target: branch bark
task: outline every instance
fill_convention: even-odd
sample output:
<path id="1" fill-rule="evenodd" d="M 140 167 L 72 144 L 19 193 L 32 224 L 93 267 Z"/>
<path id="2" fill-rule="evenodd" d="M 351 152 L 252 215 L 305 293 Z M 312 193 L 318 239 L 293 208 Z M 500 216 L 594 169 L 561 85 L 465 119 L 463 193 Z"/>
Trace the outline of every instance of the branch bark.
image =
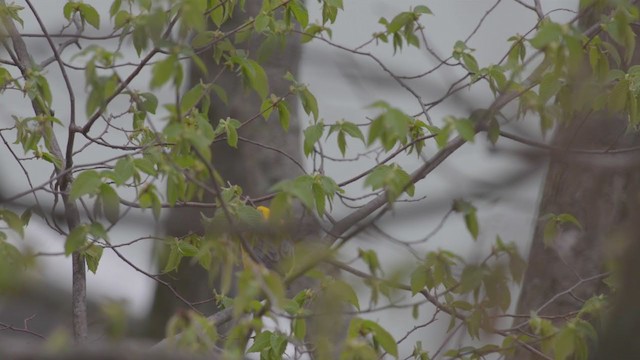
<path id="1" fill-rule="evenodd" d="M 80 343 L 84 342 L 87 337 L 86 285 L 86 276 L 84 255 L 75 251 L 72 255 L 72 315 L 73 331 L 75 340 Z M 69 199 L 67 191 L 72 181 L 70 169 L 72 165 L 71 158 L 66 161 L 50 123 L 45 121 L 43 133 L 48 150 L 66 166 L 55 168 L 56 175 L 62 175 L 58 183 L 63 199 L 66 221 L 70 232 L 80 223 L 80 217 L 76 202 Z M 23 77 L 28 80 L 31 76 L 29 72 L 33 68 L 34 64 L 26 45 L 15 25 L 14 21 L 7 15 L 2 15 L 2 24 L 10 36 L 15 54 L 9 51 L 13 61 L 17 64 Z M 31 102 L 35 114 L 39 116 L 51 116 L 52 112 L 40 98 L 35 97 Z M 66 78 L 66 73 L 55 48 L 50 38 L 47 39 L 57 57 L 64 77 Z M 46 35 L 46 30 L 31 3 L 27 2 L 37 19 L 42 29 Z M 73 90 L 68 86 L 71 106 L 74 107 Z M 73 147 L 73 140 L 71 136 L 68 147 Z M 72 134 L 74 124 L 70 123 L 69 130 Z M 0 0 L 0 6 L 6 6 L 5 0 Z M 75 109 L 71 108 L 71 113 L 75 115 Z"/>

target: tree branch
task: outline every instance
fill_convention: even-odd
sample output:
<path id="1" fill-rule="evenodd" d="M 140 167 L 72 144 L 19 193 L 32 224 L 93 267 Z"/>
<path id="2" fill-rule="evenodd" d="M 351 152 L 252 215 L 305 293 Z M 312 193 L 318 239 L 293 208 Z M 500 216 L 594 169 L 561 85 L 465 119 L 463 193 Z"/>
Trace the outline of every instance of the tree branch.
<path id="1" fill-rule="evenodd" d="M 74 338 L 79 342 L 85 342 L 87 335 L 86 298 L 86 285 L 84 257 L 78 253 L 72 253 L 72 306 Z M 2 23 L 11 38 L 16 57 L 16 62 L 24 78 L 29 80 L 30 70 L 34 65 L 25 43 L 11 18 L 7 15 L 2 15 Z M 55 172 L 60 177 L 59 186 L 62 193 L 65 209 L 65 215 L 69 231 L 73 230 L 80 222 L 80 217 L 77 206 L 74 201 L 70 201 L 66 192 L 72 180 L 71 173 L 56 165 Z M 65 164 L 65 159 L 51 125 L 48 121 L 44 121 L 42 130 L 48 150 Z M 32 107 L 36 115 L 43 116 L 51 116 L 51 110 L 47 108 L 45 102 L 36 97 L 31 100 Z M 0 0 L 0 5 L 6 6 L 5 0 Z M 31 4 L 27 2 L 31 9 L 35 12 Z M 40 25 L 44 28 L 43 23 L 39 21 Z M 69 132 L 73 130 L 70 125 Z"/>

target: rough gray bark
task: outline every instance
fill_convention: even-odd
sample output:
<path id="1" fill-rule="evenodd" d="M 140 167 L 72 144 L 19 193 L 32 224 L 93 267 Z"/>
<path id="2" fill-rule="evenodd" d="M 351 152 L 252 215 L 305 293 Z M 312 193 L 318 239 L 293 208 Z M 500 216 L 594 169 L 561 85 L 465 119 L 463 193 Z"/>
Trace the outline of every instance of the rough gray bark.
<path id="1" fill-rule="evenodd" d="M 21 346 L 6 340 L 0 339 L 0 359 L 23 360 L 84 360 L 88 359 L 99 360 L 203 360 L 213 360 L 222 358 L 214 354 L 197 354 L 177 351 L 169 349 L 153 350 L 149 350 L 151 343 L 141 342 L 129 342 L 116 344 L 108 342 L 93 342 L 89 345 L 84 345 L 78 346 L 72 349 L 62 349 L 59 351 L 53 351 L 42 345 L 37 345 Z"/>
<path id="2" fill-rule="evenodd" d="M 640 264 L 638 260 L 640 256 L 640 224 L 637 220 L 640 216 L 640 204 L 637 200 L 638 193 L 636 192 L 634 197 L 636 200 L 627 224 L 620 230 L 625 242 L 621 248 L 625 250 L 619 258 L 622 264 L 616 278 L 618 287 L 614 296 L 612 311 L 607 315 L 607 320 L 598 340 L 598 346 L 593 359 L 597 360 L 618 359 L 633 359 L 638 358 L 640 351 L 640 344 L 637 340 L 637 335 L 640 331 L 640 286 L 638 286 L 638 274 L 640 274 Z"/>
<path id="3" fill-rule="evenodd" d="M 606 255 L 613 238 L 618 237 L 617 231 L 628 223 L 637 199 L 628 195 L 640 193 L 640 157 L 631 155 L 611 155 L 571 156 L 568 152 L 552 156 L 539 209 L 539 218 L 549 213 L 571 213 L 582 223 L 582 230 L 570 225 L 560 229 L 551 247 L 545 247 L 543 240 L 544 220 L 538 219 L 529 256 L 529 263 L 517 309 L 517 314 L 526 314 L 538 310 L 554 296 L 572 287 L 582 280 L 605 272 Z M 583 121 L 576 120 L 568 126 L 558 129 L 553 142 L 555 146 L 605 150 L 611 147 L 626 147 L 640 144 L 640 137 L 633 135 L 620 135 L 626 129 L 626 120 L 618 118 L 608 119 L 593 115 Z M 603 293 L 606 289 L 600 278 L 582 283 L 569 294 L 565 294 L 539 311 L 540 315 L 557 315 L 568 314 L 579 309 L 585 300 L 596 294 Z M 533 359 L 533 354 L 522 352 L 515 359 Z"/>
<path id="4" fill-rule="evenodd" d="M 215 167 L 224 179 L 243 188 L 245 194 L 252 196 L 265 194 L 270 187 L 282 179 L 300 174 L 301 170 L 295 163 L 277 152 L 255 146 L 256 145 L 240 141 L 237 149 L 231 149 L 225 144 L 214 145 L 212 151 Z M 276 118 L 266 122 L 261 118 L 256 119 L 249 125 L 242 128 L 239 132 L 240 136 L 281 150 L 298 160 L 302 154 L 299 137 L 300 127 L 295 116 L 295 105 L 297 100 L 290 98 L 290 110 L 293 115 L 289 131 L 284 133 Z M 228 107 L 214 96 L 210 116 L 213 121 L 230 117 L 241 121 L 251 118 L 259 112 L 260 102 L 256 96 L 244 88 L 239 77 L 232 72 L 227 71 L 215 82 L 226 90 L 229 98 Z M 272 93 L 283 96 L 287 93 L 290 85 L 283 77 L 287 71 L 294 73 L 297 69 L 300 56 L 300 43 L 296 38 L 290 38 L 284 49 L 278 49 L 263 66 L 269 78 Z M 173 274 L 171 283 L 180 294 L 190 301 L 199 301 L 213 297 L 212 285 L 207 283 L 208 274 L 197 265 L 191 265 L 184 261 L 178 272 Z M 178 309 L 186 307 L 166 287 L 158 286 L 150 319 L 149 334 L 155 337 L 163 337 L 165 323 Z M 200 209 L 177 209 L 171 211 L 166 227 L 167 234 L 178 236 L 184 235 L 190 232 L 198 233 L 202 231 Z M 259 11 L 262 2 L 248 1 L 246 5 L 246 13 L 237 13 L 228 24 L 229 28 L 234 28 Z M 197 307 L 207 316 L 216 310 L 213 302 Z M 248 50 L 253 57 L 261 42 L 253 38 L 248 44 Z M 190 78 L 192 84 L 199 82 L 202 75 L 197 69 L 192 69 Z M 221 69 L 211 61 L 208 62 L 210 76 L 215 76 Z M 202 58 L 206 61 L 211 58 L 211 54 L 203 54 Z"/>

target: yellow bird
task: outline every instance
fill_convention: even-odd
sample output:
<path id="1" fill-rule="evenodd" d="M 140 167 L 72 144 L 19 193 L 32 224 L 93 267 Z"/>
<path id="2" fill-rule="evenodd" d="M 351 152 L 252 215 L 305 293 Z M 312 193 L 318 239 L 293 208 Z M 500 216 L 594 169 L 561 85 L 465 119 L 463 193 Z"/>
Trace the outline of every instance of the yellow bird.
<path id="1" fill-rule="evenodd" d="M 270 216 L 270 210 L 268 207 L 264 206 L 258 206 L 256 209 L 260 212 L 265 220 L 269 220 Z"/>

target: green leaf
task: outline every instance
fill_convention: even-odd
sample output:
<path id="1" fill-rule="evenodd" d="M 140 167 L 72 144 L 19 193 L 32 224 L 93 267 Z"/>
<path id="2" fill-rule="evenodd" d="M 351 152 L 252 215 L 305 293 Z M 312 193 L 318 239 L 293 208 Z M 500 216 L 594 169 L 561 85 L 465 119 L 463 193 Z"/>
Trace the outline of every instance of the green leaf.
<path id="1" fill-rule="evenodd" d="M 0 234 L 0 259 L 3 259 L 0 262 L 0 288 L 4 289 L 4 285 L 13 283 L 19 278 L 18 276 L 25 266 L 25 260 L 22 254 L 15 246 L 8 242 L 2 240 L 3 236 Z"/>
<path id="2" fill-rule="evenodd" d="M 334 280 L 330 285 L 330 293 L 339 296 L 353 306 L 358 310 L 360 310 L 359 302 L 358 297 L 355 291 L 352 286 L 343 281 L 339 280 Z"/>
<path id="3" fill-rule="evenodd" d="M 197 255 L 199 251 L 197 247 L 186 241 L 182 240 L 183 241 L 178 241 L 177 246 L 178 251 L 180 252 L 182 256 L 191 257 Z"/>
<path id="4" fill-rule="evenodd" d="M 628 98 L 629 88 L 629 81 L 625 79 L 622 79 L 616 83 L 616 84 L 610 92 L 608 98 L 607 106 L 611 111 L 616 112 L 620 111 L 624 109 Z"/>
<path id="5" fill-rule="evenodd" d="M 414 304 L 412 307 L 412 317 L 415 321 L 416 320 L 418 319 L 420 314 L 419 310 L 420 306 L 418 304 Z"/>
<path id="6" fill-rule="evenodd" d="M 80 248 L 86 243 L 88 231 L 88 225 L 79 225 L 74 228 L 69 234 L 66 239 L 64 247 L 65 251 L 65 255 L 69 255 Z"/>
<path id="7" fill-rule="evenodd" d="M 309 209 L 314 209 L 314 199 L 313 192 L 311 186 L 311 182 L 309 176 L 301 176 L 291 182 L 291 187 L 286 191 L 291 194 L 297 198 Z"/>
<path id="8" fill-rule="evenodd" d="M 149 35 L 146 30 L 145 26 L 138 25 L 134 28 L 132 36 L 133 44 L 138 56 L 146 49 L 149 39 Z"/>
<path id="9" fill-rule="evenodd" d="M 4 221 L 10 229 L 14 231 L 22 238 L 24 238 L 24 228 L 25 222 L 18 215 L 13 212 L 9 210 L 0 210 L 0 219 Z"/>
<path id="10" fill-rule="evenodd" d="M 303 148 L 305 156 L 309 156 L 313 151 L 315 143 L 319 141 L 323 135 L 324 129 L 324 125 L 322 121 L 310 126 L 304 130 L 304 143 Z"/>
<path id="11" fill-rule="evenodd" d="M 183 174 L 179 172 L 170 172 L 167 177 L 167 188 L 166 186 L 167 202 L 172 206 L 174 206 L 178 200 L 184 199 L 186 189 L 186 185 Z"/>
<path id="12" fill-rule="evenodd" d="M 126 11 L 122 10 L 117 12 L 114 19 L 114 30 L 117 30 L 123 27 L 129 23 L 131 19 L 131 14 Z M 138 55 L 140 55 L 140 51 L 141 49 L 136 48 Z"/>
<path id="13" fill-rule="evenodd" d="M 395 340 L 390 333 L 377 323 L 370 320 L 365 320 L 363 325 L 372 330 L 374 339 L 383 349 L 391 355 L 397 358 L 398 356 L 398 351 L 397 344 Z"/>
<path id="14" fill-rule="evenodd" d="M 477 240 L 479 233 L 479 226 L 476 213 L 475 211 L 469 213 L 464 215 L 464 218 L 466 226 L 469 232 L 472 236 L 474 240 Z"/>
<path id="15" fill-rule="evenodd" d="M 469 119 L 456 119 L 454 122 L 454 126 L 457 132 L 461 135 L 463 139 L 469 142 L 473 143 L 476 131 L 475 130 L 474 122 Z"/>
<path id="16" fill-rule="evenodd" d="M 63 166 L 62 160 L 52 154 L 47 152 L 44 152 L 40 155 L 42 155 L 42 159 L 50 163 L 55 164 L 53 165 L 57 168 L 62 168 Z"/>
<path id="17" fill-rule="evenodd" d="M 289 8 L 298 22 L 302 28 L 306 28 L 309 22 L 309 17 L 308 12 L 303 3 L 299 1 L 290 1 L 289 4 Z"/>
<path id="18" fill-rule="evenodd" d="M 155 163 L 150 159 L 146 157 L 142 157 L 144 158 L 137 158 L 133 160 L 133 163 L 136 169 L 138 169 L 149 175 L 154 176 L 158 175 L 155 167 Z"/>
<path id="19" fill-rule="evenodd" d="M 246 84 L 247 84 L 257 92 L 261 99 L 265 99 L 269 93 L 268 79 L 263 67 L 254 60 L 236 55 L 231 57 L 230 60 L 238 64 Z"/>
<path id="20" fill-rule="evenodd" d="M 553 73 L 546 73 L 543 77 L 540 83 L 539 90 L 539 96 L 538 98 L 541 105 L 544 105 L 552 97 L 559 91 L 562 86 L 560 79 Z"/>
<path id="21" fill-rule="evenodd" d="M 299 92 L 299 96 L 302 103 L 303 108 L 306 114 L 309 115 L 313 114 L 314 121 L 318 121 L 318 106 L 317 101 L 314 95 L 306 88 L 305 88 Z"/>
<path id="22" fill-rule="evenodd" d="M 466 301 L 462 301 L 458 300 L 460 301 L 453 301 L 455 302 L 451 303 L 451 306 L 456 308 L 457 309 L 465 310 L 466 311 L 470 311 L 473 309 L 473 305 Z"/>
<path id="23" fill-rule="evenodd" d="M 169 248 L 170 249 L 169 254 L 167 258 L 167 262 L 162 272 L 167 273 L 176 270 L 178 267 L 182 258 L 182 255 L 178 248 L 176 240 L 175 241 L 175 237 Z"/>
<path id="24" fill-rule="evenodd" d="M 254 27 L 257 32 L 264 32 L 268 27 L 271 21 L 271 17 L 267 14 L 265 13 L 261 13 L 255 18 L 254 23 Z"/>
<path id="25" fill-rule="evenodd" d="M 80 173 L 74 181 L 73 181 L 69 195 L 71 201 L 76 200 L 82 196 L 88 194 L 93 194 L 97 193 L 99 188 L 102 183 L 101 177 L 96 171 L 92 170 L 87 170 Z"/>
<path id="26" fill-rule="evenodd" d="M 157 190 L 154 184 L 150 184 L 145 187 L 141 191 L 138 196 L 138 200 L 140 207 L 144 209 L 151 207 L 155 220 L 159 219 L 161 211 L 161 204 L 157 194 Z"/>
<path id="27" fill-rule="evenodd" d="M 415 187 L 409 174 L 397 165 L 393 164 L 394 165 L 381 165 L 375 168 L 367 177 L 364 182 L 365 186 L 371 186 L 373 190 L 383 188 L 387 191 L 388 199 L 391 202 L 395 200 L 404 190 L 409 196 L 413 196 Z"/>
<path id="28" fill-rule="evenodd" d="M 116 185 L 122 185 L 130 178 L 134 175 L 135 170 L 132 159 L 128 156 L 118 160 L 114 168 L 113 179 Z"/>
<path id="29" fill-rule="evenodd" d="M 208 45 L 214 41 L 216 37 L 216 33 L 213 31 L 204 31 L 195 35 L 191 42 L 192 48 L 196 49 L 204 47 Z"/>
<path id="30" fill-rule="evenodd" d="M 107 184 L 100 184 L 100 197 L 102 201 L 103 211 L 106 217 L 111 224 L 116 223 L 119 219 L 119 211 L 120 199 L 116 191 Z"/>
<path id="31" fill-rule="evenodd" d="M 564 360 L 568 358 L 573 354 L 575 349 L 575 345 L 578 335 L 573 327 L 570 325 L 558 331 L 553 340 L 554 358 L 556 360 Z"/>
<path id="32" fill-rule="evenodd" d="M 113 18 L 118 11 L 120 10 L 121 6 L 121 0 L 114 0 L 110 8 L 109 13 L 111 18 Z"/>
<path id="33" fill-rule="evenodd" d="M 337 140 L 339 149 L 344 157 L 346 150 L 347 146 L 346 139 L 346 133 L 351 137 L 360 139 L 363 143 L 365 142 L 364 137 L 361 131 L 355 124 L 342 120 L 337 123 L 331 126 L 327 137 L 333 133 L 337 131 Z"/>
<path id="34" fill-rule="evenodd" d="M 238 135 L 236 127 L 232 125 L 229 124 L 225 127 L 226 131 L 226 136 L 228 145 L 234 148 L 237 148 L 238 139 Z"/>
<path id="35" fill-rule="evenodd" d="M 312 189 L 316 206 L 316 208 L 318 215 L 322 217 L 324 214 L 326 205 L 325 198 L 325 194 L 323 190 L 321 185 L 318 183 L 314 182 L 312 185 Z"/>
<path id="36" fill-rule="evenodd" d="M 274 104 L 272 99 L 270 98 L 265 98 L 261 105 L 260 110 L 260 112 L 265 120 L 268 121 L 274 108 Z"/>
<path id="37" fill-rule="evenodd" d="M 414 14 L 410 12 L 403 12 L 394 17 L 394 18 L 389 24 L 387 27 L 387 31 L 392 33 L 396 32 L 414 20 Z"/>
<path id="38" fill-rule="evenodd" d="M 359 139 L 364 143 L 365 141 L 364 137 L 359 127 L 356 125 L 352 123 L 344 121 L 345 122 L 342 122 L 340 127 L 342 131 L 343 131 L 350 135 L 351 137 Z"/>
<path id="39" fill-rule="evenodd" d="M 494 146 L 496 144 L 499 138 L 500 134 L 500 126 L 497 120 L 493 119 L 489 122 L 489 128 L 487 131 L 487 136 L 490 141 Z"/>
<path id="40" fill-rule="evenodd" d="M 228 105 L 228 98 L 225 89 L 220 86 L 216 84 L 211 84 L 211 87 L 220 100 L 225 104 Z"/>
<path id="41" fill-rule="evenodd" d="M 412 292 L 412 295 L 416 295 L 416 294 L 424 289 L 427 284 L 428 278 L 427 270 L 424 267 L 420 266 L 413 271 L 411 275 L 410 283 Z"/>
<path id="42" fill-rule="evenodd" d="M 321 185 L 327 197 L 332 199 L 335 193 L 344 193 L 344 190 L 340 188 L 336 182 L 331 177 L 325 176 L 318 176 L 318 181 Z"/>
<path id="43" fill-rule="evenodd" d="M 278 306 L 284 302 L 285 296 L 285 285 L 280 275 L 275 272 L 271 271 L 263 275 L 263 280 L 266 287 L 270 296 L 270 300 L 274 306 Z"/>
<path id="44" fill-rule="evenodd" d="M 39 94 L 45 102 L 46 104 L 51 105 L 52 101 L 52 95 L 48 81 L 44 76 L 36 76 L 35 79 L 37 85 L 37 89 L 39 93 Z"/>
<path id="45" fill-rule="evenodd" d="M 197 105 L 198 102 L 202 99 L 204 92 L 204 87 L 202 84 L 198 84 L 185 93 L 182 98 L 181 101 L 180 109 L 183 114 L 185 114 L 190 110 Z"/>
<path id="46" fill-rule="evenodd" d="M 236 209 L 236 213 L 241 224 L 242 224 L 250 228 L 258 228 L 265 225 L 265 219 L 261 213 L 257 209 L 252 206 L 243 205 Z"/>
<path id="47" fill-rule="evenodd" d="M 150 113 L 155 114 L 158 104 L 158 100 L 157 98 L 154 94 L 146 92 L 148 93 L 141 93 L 140 96 L 145 99 L 141 102 L 140 107 L 140 109 Z"/>
<path id="48" fill-rule="evenodd" d="M 286 349 L 287 342 L 287 338 L 281 334 L 277 333 L 273 333 L 270 338 L 270 345 L 272 350 L 272 354 L 275 355 L 274 359 L 281 359 L 283 354 Z"/>
<path id="49" fill-rule="evenodd" d="M 378 270 L 382 271 L 380 264 L 377 253 L 373 250 L 368 250 L 358 249 L 358 254 L 361 259 L 368 265 L 369 270 L 371 274 L 377 274 Z"/>
<path id="50" fill-rule="evenodd" d="M 539 27 L 539 29 L 534 38 L 530 40 L 530 44 L 537 49 L 541 49 L 550 43 L 554 41 L 559 41 L 562 35 L 562 29 L 560 25 L 549 21 L 544 21 Z"/>
<path id="51" fill-rule="evenodd" d="M 480 70 L 476 59 L 469 53 L 466 52 L 461 54 L 461 57 L 464 64 L 466 66 L 470 73 L 475 74 L 479 73 Z"/>
<path id="52" fill-rule="evenodd" d="M 247 351 L 248 353 L 255 352 L 260 352 L 265 349 L 269 348 L 271 345 L 271 336 L 274 334 L 270 331 L 264 331 L 258 334 L 257 334 L 252 345 Z"/>
<path id="53" fill-rule="evenodd" d="M 289 129 L 290 123 L 290 113 L 286 102 L 284 101 L 280 101 L 277 105 L 279 119 L 281 127 L 286 131 Z"/>
<path id="54" fill-rule="evenodd" d="M 301 341 L 305 341 L 307 332 L 306 320 L 303 318 L 294 318 L 291 325 L 292 329 L 292 332 L 295 338 Z"/>
<path id="55" fill-rule="evenodd" d="M 345 134 L 343 131 L 339 131 L 338 134 L 337 139 L 338 147 L 343 157 L 345 156 L 347 144 L 346 143 L 346 139 Z"/>
<path id="56" fill-rule="evenodd" d="M 581 230 L 583 230 L 583 228 L 580 222 L 572 215 L 568 213 L 564 213 L 556 216 L 556 220 L 560 223 L 570 223 L 576 226 L 577 227 Z"/>
<path id="57" fill-rule="evenodd" d="M 312 188 L 313 178 L 309 175 L 302 175 L 292 180 L 285 180 L 280 182 L 273 186 L 271 190 L 276 191 L 281 191 L 282 193 L 277 195 L 271 202 L 271 216 L 274 218 L 281 218 L 287 213 L 290 208 L 289 198 L 288 195 L 292 196 L 300 200 L 308 209 L 313 210 L 314 208 L 314 197 Z"/>
<path id="58" fill-rule="evenodd" d="M 255 72 L 255 76 L 251 80 L 251 85 L 261 98 L 266 98 L 269 94 L 269 85 L 267 76 L 265 71 L 262 66 L 258 63 L 252 60 L 250 60 L 253 67 L 253 71 Z"/>
<path id="59" fill-rule="evenodd" d="M 91 235 L 96 238 L 107 239 L 108 239 L 108 234 L 106 230 L 102 224 L 98 222 L 94 222 L 90 224 L 88 232 Z"/>
<path id="60" fill-rule="evenodd" d="M 23 226 L 27 226 L 28 225 L 32 215 L 32 210 L 29 208 L 28 208 L 20 215 L 20 219 L 21 221 Z"/>
<path id="61" fill-rule="evenodd" d="M 166 58 L 160 61 L 153 65 L 152 72 L 152 76 L 150 84 L 151 88 L 158 88 L 166 83 L 174 76 L 176 68 L 177 62 L 177 57 L 174 53 Z"/>
<path id="62" fill-rule="evenodd" d="M 63 14 L 64 16 L 67 20 L 71 20 L 71 16 L 72 16 L 74 11 L 76 11 L 78 5 L 76 2 L 70 1 L 66 3 L 63 8 Z"/>
<path id="63" fill-rule="evenodd" d="M 84 3 L 79 3 L 77 6 L 82 17 L 85 21 L 98 30 L 100 26 L 100 18 L 99 14 L 95 8 L 88 4 Z"/>
<path id="64" fill-rule="evenodd" d="M 461 276 L 460 283 L 460 292 L 466 293 L 475 290 L 481 286 L 484 277 L 483 268 L 479 266 L 475 265 L 469 265 L 464 268 Z"/>
<path id="65" fill-rule="evenodd" d="M 377 102 L 370 106 L 380 108 L 385 110 L 382 114 L 375 118 L 371 124 L 367 141 L 368 146 L 372 144 L 377 140 L 381 142 L 385 150 L 389 151 L 399 143 L 406 145 L 411 125 L 414 123 L 414 119 L 398 109 L 389 106 L 383 102 Z"/>
<path id="66" fill-rule="evenodd" d="M 479 226 L 476 213 L 477 209 L 470 203 L 462 199 L 458 199 L 454 201 L 453 210 L 464 215 L 465 225 L 472 236 L 476 241 L 479 234 Z"/>
<path id="67" fill-rule="evenodd" d="M 5 85 L 6 84 L 12 80 L 12 77 L 9 71 L 4 68 L 0 67 L 0 88 L 4 87 Z"/>
<path id="68" fill-rule="evenodd" d="M 416 6 L 413 10 L 414 13 L 421 14 L 432 14 L 431 10 L 426 6 L 422 5 L 418 5 L 420 6 Z"/>
<path id="69" fill-rule="evenodd" d="M 88 269 L 95 274 L 97 270 L 101 257 L 103 253 L 103 247 L 93 244 L 84 251 L 84 253 Z"/>

